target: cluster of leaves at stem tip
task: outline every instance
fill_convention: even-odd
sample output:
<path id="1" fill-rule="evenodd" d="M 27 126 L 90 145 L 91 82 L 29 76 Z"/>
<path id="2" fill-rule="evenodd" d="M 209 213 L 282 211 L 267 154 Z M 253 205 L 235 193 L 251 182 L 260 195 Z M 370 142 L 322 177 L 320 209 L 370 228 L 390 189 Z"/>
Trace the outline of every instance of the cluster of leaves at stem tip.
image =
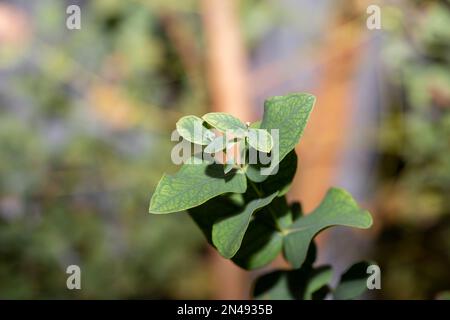
<path id="1" fill-rule="evenodd" d="M 264 153 L 269 153 L 275 145 L 278 149 L 278 171 L 271 175 L 261 175 L 260 170 L 262 165 L 258 163 L 238 165 L 228 158 L 223 164 L 204 161 L 197 163 L 186 161 L 175 175 L 164 175 L 159 182 L 150 202 L 150 213 L 165 214 L 187 210 L 189 214 L 202 231 L 210 244 L 215 247 L 222 256 L 229 259 L 242 268 L 250 270 L 266 266 L 281 253 L 292 268 L 285 270 L 277 270 L 259 277 L 254 284 L 252 296 L 258 299 L 323 299 L 330 296 L 336 299 L 355 299 L 366 291 L 367 266 L 370 262 L 361 262 L 354 265 L 341 275 L 339 282 L 333 289 L 330 284 L 333 274 L 329 265 L 315 266 L 316 248 L 313 240 L 318 233 L 327 228 L 338 225 L 365 229 L 372 225 L 371 213 L 360 208 L 349 193 L 339 188 L 330 188 L 317 208 L 308 214 L 303 214 L 300 202 L 288 203 L 285 196 L 297 170 L 297 156 L 294 148 L 302 135 L 315 102 L 315 97 L 305 92 L 269 98 L 265 101 L 262 121 L 245 124 L 233 116 L 225 113 L 208 113 L 202 117 L 188 116 L 181 118 L 177 123 L 177 132 L 190 143 L 200 145 L 204 153 L 219 153 L 235 142 L 241 144 L 240 152 L 247 152 L 252 148 Z M 221 133 L 227 130 L 238 132 L 237 137 L 227 141 Z M 272 129 L 278 129 L 278 139 L 271 139 Z M 202 130 L 194 130 L 194 125 L 201 125 Z M 260 138 L 255 141 L 252 136 Z"/>

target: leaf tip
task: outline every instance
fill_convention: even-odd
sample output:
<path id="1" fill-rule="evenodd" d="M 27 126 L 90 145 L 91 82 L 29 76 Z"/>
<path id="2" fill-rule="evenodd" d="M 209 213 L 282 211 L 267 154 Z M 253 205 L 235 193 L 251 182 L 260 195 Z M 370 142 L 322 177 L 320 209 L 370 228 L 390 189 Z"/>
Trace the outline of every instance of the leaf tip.
<path id="1" fill-rule="evenodd" d="M 366 219 L 365 223 L 363 227 L 363 229 L 367 229 L 371 227 L 373 224 L 373 218 L 371 214 L 368 210 L 363 210 L 363 214 L 364 214 Z"/>

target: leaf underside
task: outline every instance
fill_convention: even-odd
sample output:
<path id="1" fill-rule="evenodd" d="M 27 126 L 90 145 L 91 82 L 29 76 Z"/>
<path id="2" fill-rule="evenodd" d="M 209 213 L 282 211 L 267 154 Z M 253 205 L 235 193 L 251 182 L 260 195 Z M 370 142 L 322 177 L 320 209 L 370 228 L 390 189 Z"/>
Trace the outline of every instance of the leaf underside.
<path id="1" fill-rule="evenodd" d="M 201 118 L 191 115 L 181 118 L 176 124 L 177 131 L 183 138 L 192 143 L 202 145 L 208 145 L 210 141 L 215 137 L 214 133 L 203 126 L 203 121 Z"/>

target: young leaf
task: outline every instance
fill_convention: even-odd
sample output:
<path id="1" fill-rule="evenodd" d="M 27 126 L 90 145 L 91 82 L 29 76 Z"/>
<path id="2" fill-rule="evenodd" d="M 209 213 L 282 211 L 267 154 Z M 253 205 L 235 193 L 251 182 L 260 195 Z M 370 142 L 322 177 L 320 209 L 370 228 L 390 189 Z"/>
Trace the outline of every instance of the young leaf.
<path id="1" fill-rule="evenodd" d="M 202 204 L 208 200 L 221 194 L 229 192 L 240 193 L 244 193 L 247 187 L 245 175 L 237 172 L 225 176 L 224 171 L 224 166 L 219 164 L 209 164 L 205 162 L 199 164 L 184 164 L 178 172 L 174 176 L 164 175 L 160 181 L 151 199 L 149 212 L 159 214 L 182 211 Z"/>
<path id="2" fill-rule="evenodd" d="M 221 151 L 225 149 L 226 147 L 226 141 L 224 136 L 218 136 L 212 140 L 206 147 L 204 150 L 205 153 L 216 153 Z"/>
<path id="3" fill-rule="evenodd" d="M 346 300 L 355 299 L 362 295 L 367 289 L 367 280 L 368 276 L 367 272 L 367 268 L 371 263 L 364 261 L 355 264 L 348 269 L 341 277 L 338 285 L 333 294 L 334 299 L 339 300 Z"/>
<path id="4" fill-rule="evenodd" d="M 253 212 L 267 205 L 276 197 L 277 193 L 276 192 L 266 197 L 254 199 L 250 201 L 247 205 L 233 215 L 224 218 L 214 224 L 212 231 L 212 240 L 219 253 L 226 258 L 230 258 L 234 256 L 240 247 L 246 231 L 250 222 Z"/>
<path id="5" fill-rule="evenodd" d="M 274 149 L 278 142 L 279 154 L 279 162 L 296 146 L 302 134 L 314 105 L 315 101 L 315 97 L 309 94 L 303 93 L 300 94 L 293 94 L 282 96 L 273 97 L 265 101 L 263 119 L 260 128 L 268 130 L 270 134 L 272 129 L 279 129 L 279 134 L 278 141 L 274 141 L 275 144 Z"/>
<path id="6" fill-rule="evenodd" d="M 224 173 L 227 174 L 234 168 L 234 164 L 232 163 L 226 163 L 224 167 Z"/>
<path id="7" fill-rule="evenodd" d="M 214 137 L 214 133 L 203 126 L 203 120 L 200 118 L 192 115 L 183 117 L 176 123 L 176 127 L 179 134 L 185 139 L 190 142 L 197 144 L 204 145 L 208 145 L 212 141 Z"/>
<path id="8" fill-rule="evenodd" d="M 235 117 L 226 113 L 215 112 L 213 113 L 208 113 L 203 116 L 203 118 L 208 124 L 221 131 L 224 132 L 228 130 L 248 130 L 245 124 Z"/>
<path id="9" fill-rule="evenodd" d="M 273 145 L 273 139 L 269 132 L 265 130 L 261 129 L 250 129 L 248 133 L 248 142 L 251 147 L 257 150 L 265 153 L 269 153 L 272 149 Z"/>
<path id="10" fill-rule="evenodd" d="M 286 259 L 292 264 L 294 268 L 299 268 L 304 262 L 309 245 L 311 241 L 317 233 L 326 228 L 336 225 L 355 227 L 365 229 L 370 227 L 372 223 L 372 217 L 368 211 L 360 209 L 349 193 L 341 189 L 335 188 L 330 188 L 321 204 L 311 213 L 301 217 L 288 229 L 288 233 L 284 239 L 283 247 Z"/>

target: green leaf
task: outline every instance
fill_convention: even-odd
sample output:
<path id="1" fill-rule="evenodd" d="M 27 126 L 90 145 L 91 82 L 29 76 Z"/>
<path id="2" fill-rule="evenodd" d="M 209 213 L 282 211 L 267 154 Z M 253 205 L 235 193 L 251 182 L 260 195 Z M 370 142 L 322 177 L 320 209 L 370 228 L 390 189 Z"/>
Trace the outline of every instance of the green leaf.
<path id="1" fill-rule="evenodd" d="M 286 197 L 280 197 L 276 196 L 268 206 L 263 207 L 250 223 L 249 227 L 245 235 L 240 249 L 234 257 L 233 261 L 240 266 L 246 269 L 252 269 L 259 268 L 271 262 L 282 250 L 283 235 L 280 231 L 293 223 L 291 211 L 287 203 Z M 254 197 L 261 192 L 255 184 L 253 189 L 250 187 L 244 197 Z"/>
<path id="2" fill-rule="evenodd" d="M 212 113 L 208 113 L 203 116 L 203 119 L 209 124 L 215 128 L 223 132 L 230 130 L 247 130 L 247 126 L 237 118 L 229 114 L 225 113 L 217 112 Z"/>
<path id="3" fill-rule="evenodd" d="M 271 129 L 279 129 L 279 136 L 277 140 L 274 136 L 274 149 L 279 148 L 279 161 L 282 161 L 285 156 L 296 146 L 302 134 L 314 105 L 315 101 L 315 97 L 312 95 L 304 93 L 292 94 L 284 96 L 279 96 L 273 97 L 265 101 L 263 119 L 260 126 L 261 129 L 265 129 L 272 134 Z"/>
<path id="4" fill-rule="evenodd" d="M 224 136 L 219 136 L 215 138 L 214 138 L 206 147 L 204 150 L 205 153 L 216 153 L 221 151 L 225 149 L 226 147 L 226 140 Z"/>
<path id="5" fill-rule="evenodd" d="M 324 199 L 319 206 L 311 213 L 301 217 L 287 230 L 287 234 L 284 239 L 283 247 L 286 259 L 292 264 L 294 268 L 299 268 L 304 262 L 309 245 L 315 235 L 325 228 L 337 225 L 361 228 L 365 229 L 370 227 L 372 223 L 372 217 L 368 211 L 360 209 L 349 193 L 341 189 L 335 188 L 331 188 L 327 193 Z"/>
<path id="6" fill-rule="evenodd" d="M 260 277 L 255 281 L 253 293 L 253 298 L 260 300 L 294 300 L 299 298 L 297 295 L 301 290 L 304 285 L 304 275 L 300 274 L 299 270 L 292 271 L 275 271 L 264 275 Z"/>
<path id="7" fill-rule="evenodd" d="M 258 164 L 250 164 L 246 167 L 245 172 L 246 176 L 252 181 L 258 183 L 260 183 L 268 179 L 269 177 L 269 175 L 262 175 L 261 172 L 261 168 L 264 167 Z"/>
<path id="8" fill-rule="evenodd" d="M 203 145 L 207 145 L 211 142 L 215 135 L 211 130 L 209 130 L 203 126 L 203 121 L 201 118 L 191 115 L 181 118 L 176 124 L 177 131 L 183 138 L 190 142 L 197 144 Z"/>
<path id="9" fill-rule="evenodd" d="M 309 276 L 309 280 L 305 289 L 304 300 L 309 300 L 324 299 L 326 295 L 329 291 L 329 287 L 328 286 L 332 279 L 333 274 L 330 266 L 323 266 L 313 270 Z"/>
<path id="10" fill-rule="evenodd" d="M 250 129 L 248 133 L 248 142 L 250 146 L 257 150 L 265 153 L 269 153 L 272 149 L 273 145 L 273 139 L 269 132 L 265 130 L 261 129 Z"/>
<path id="11" fill-rule="evenodd" d="M 225 176 L 224 171 L 224 166 L 220 164 L 210 164 L 203 162 L 200 164 L 184 164 L 178 172 L 174 176 L 164 175 L 160 181 L 151 199 L 149 212 L 158 214 L 176 212 L 188 209 L 203 204 L 208 200 L 221 194 L 229 192 L 240 193 L 244 193 L 247 187 L 245 175 L 236 171 L 230 173 Z"/>
<path id="12" fill-rule="evenodd" d="M 272 220 L 276 219 L 276 225 L 275 225 L 277 229 L 284 230 L 288 228 L 293 223 L 292 216 L 290 209 L 288 205 L 286 197 L 276 197 L 271 204 L 270 208 L 268 207 L 262 210 L 267 211 L 267 215 L 271 215 L 270 216 Z"/>
<path id="13" fill-rule="evenodd" d="M 251 222 L 245 235 L 240 248 L 233 258 L 233 262 L 242 268 L 250 270 L 260 268 L 268 264 L 275 259 L 282 250 L 283 235 L 277 231 L 271 223 L 270 217 L 263 217 L 264 213 L 260 211 Z"/>
<path id="14" fill-rule="evenodd" d="M 261 184 L 261 188 L 264 194 L 268 194 L 272 193 L 276 190 L 279 190 L 278 197 L 284 196 L 288 192 L 297 170 L 297 156 L 295 150 L 292 150 L 281 162 L 278 167 L 278 173 L 268 176 L 268 179 L 264 180 Z"/>
<path id="15" fill-rule="evenodd" d="M 242 209 L 230 216 L 228 216 L 214 223 L 212 231 L 212 242 L 222 256 L 226 258 L 230 258 L 234 256 L 240 247 L 246 231 L 249 225 L 253 212 L 267 205 L 276 197 L 277 193 L 276 192 L 263 198 L 254 199 L 247 203 Z"/>
<path id="16" fill-rule="evenodd" d="M 338 285 L 334 291 L 333 295 L 334 299 L 339 300 L 348 300 L 355 299 L 362 295 L 367 289 L 367 280 L 368 276 L 367 271 L 367 267 L 372 263 L 364 261 L 353 265 L 342 275 Z"/>
<path id="17" fill-rule="evenodd" d="M 203 233 L 210 244 L 213 245 L 212 240 L 212 230 L 214 223 L 220 219 L 227 217 L 241 209 L 244 204 L 244 201 L 241 194 L 237 193 L 232 193 L 219 196 L 212 199 L 199 206 L 192 208 L 188 210 L 189 214 Z"/>
<path id="18" fill-rule="evenodd" d="M 261 121 L 257 121 L 252 123 L 249 125 L 249 128 L 255 129 L 259 129 L 261 124 Z"/>
<path id="19" fill-rule="evenodd" d="M 252 181 L 258 183 L 262 183 L 261 187 L 262 187 L 263 192 L 267 194 L 271 193 L 275 190 L 279 190 L 278 196 L 282 196 L 287 193 L 294 177 L 297 169 L 297 156 L 294 149 L 281 161 L 277 167 L 273 169 L 270 175 L 261 175 L 261 168 L 267 168 L 267 166 L 263 166 L 259 164 L 249 164 L 246 169 L 245 172 L 248 178 Z"/>
<path id="20" fill-rule="evenodd" d="M 224 173 L 227 174 L 232 170 L 234 169 L 234 164 L 232 163 L 226 163 L 224 167 Z"/>
<path id="21" fill-rule="evenodd" d="M 233 261 L 244 268 L 251 269 L 257 268 L 270 262 L 281 251 L 282 242 L 281 233 L 274 237 L 273 241 L 269 240 L 271 230 L 274 231 L 273 226 L 261 221 L 265 220 L 264 213 L 258 213 L 250 223 L 248 229 L 245 233 L 241 247 L 233 258 Z M 194 220 L 203 232 L 210 244 L 213 244 L 212 235 L 214 225 L 225 219 L 230 218 L 238 212 L 243 212 L 245 205 L 243 194 L 227 194 L 227 195 L 216 197 L 197 207 L 189 209 L 189 213 Z M 268 221 L 270 222 L 270 216 Z"/>
<path id="22" fill-rule="evenodd" d="M 199 206 L 191 208 L 188 211 L 191 217 L 203 232 L 208 241 L 212 246 L 212 230 L 214 223 L 220 219 L 228 217 L 238 211 L 244 204 L 242 194 L 237 194 L 233 193 L 233 194 L 222 195 L 214 198 Z"/>
<path id="23" fill-rule="evenodd" d="M 304 265 L 302 268 L 294 270 L 277 270 L 261 276 L 255 282 L 253 293 L 254 299 L 275 300 L 309 300 L 324 299 L 329 290 L 328 285 L 332 277 L 332 269 L 328 266 L 321 266 L 313 269 L 310 265 Z"/>

